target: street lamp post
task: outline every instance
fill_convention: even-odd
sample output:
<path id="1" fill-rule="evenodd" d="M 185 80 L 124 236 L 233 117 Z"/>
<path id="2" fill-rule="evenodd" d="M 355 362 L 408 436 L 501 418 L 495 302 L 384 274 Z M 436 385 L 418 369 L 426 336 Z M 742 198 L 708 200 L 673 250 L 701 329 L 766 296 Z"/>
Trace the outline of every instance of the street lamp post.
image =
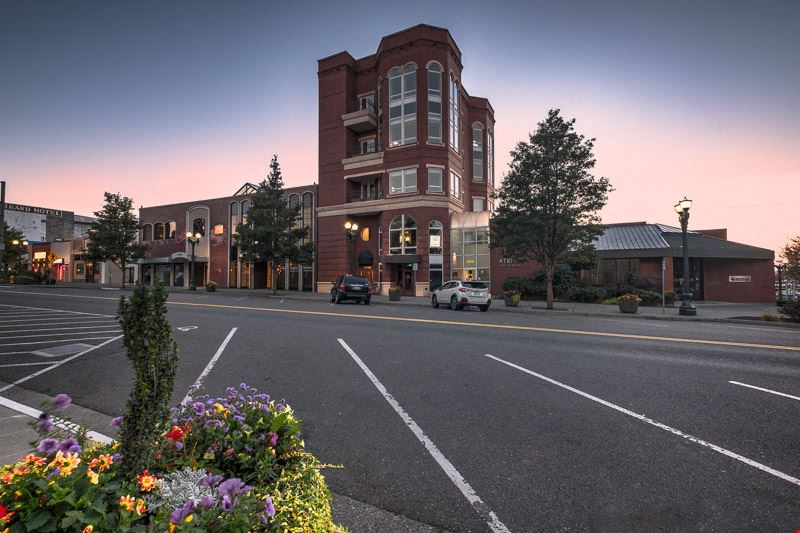
<path id="1" fill-rule="evenodd" d="M 777 273 L 777 280 L 778 292 L 776 300 L 777 305 L 779 306 L 785 303 L 783 296 L 783 278 L 782 273 L 784 265 L 778 262 L 775 266 Z"/>
<path id="2" fill-rule="evenodd" d="M 350 244 L 350 274 L 355 274 L 355 243 L 356 239 L 357 231 L 359 227 L 357 223 L 348 221 L 346 221 L 344 225 L 346 232 L 347 238 Z"/>
<path id="3" fill-rule="evenodd" d="M 689 260 L 688 249 L 688 231 L 689 211 L 693 202 L 685 197 L 675 205 L 675 209 L 679 216 L 682 232 L 683 254 L 683 275 L 682 302 L 679 311 L 679 315 L 694 316 L 697 314 L 696 308 L 692 303 L 692 296 L 690 282 Z"/>
<path id="4" fill-rule="evenodd" d="M 186 232 L 187 240 L 191 246 L 191 260 L 189 282 L 189 290 L 192 291 L 196 290 L 195 277 L 195 248 L 199 241 L 202 236 L 200 233 L 191 234 L 193 232 Z"/>
<path id="5" fill-rule="evenodd" d="M 20 246 L 27 247 L 29 243 L 26 239 L 20 242 L 18 239 L 15 239 L 11 241 L 12 246 L 17 247 L 15 246 Z M 22 262 L 22 254 L 20 253 L 17 257 L 17 268 L 21 270 Z"/>

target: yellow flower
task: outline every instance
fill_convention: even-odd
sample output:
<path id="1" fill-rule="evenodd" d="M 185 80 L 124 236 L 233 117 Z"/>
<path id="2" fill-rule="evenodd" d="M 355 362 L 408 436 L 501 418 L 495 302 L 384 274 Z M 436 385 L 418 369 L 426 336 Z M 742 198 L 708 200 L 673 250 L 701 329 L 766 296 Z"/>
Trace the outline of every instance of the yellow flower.
<path id="1" fill-rule="evenodd" d="M 135 500 L 131 496 L 128 495 L 120 497 L 119 504 L 121 508 L 127 511 L 132 512 L 135 507 Z"/>
<path id="2" fill-rule="evenodd" d="M 169 525 L 169 533 L 173 533 L 177 527 L 175 524 L 171 523 Z"/>
<path id="3" fill-rule="evenodd" d="M 73 469 L 80 464 L 81 460 L 76 453 L 67 452 L 66 455 L 63 451 L 58 451 L 55 457 L 48 467 L 59 467 L 61 475 L 67 475 L 71 473 Z"/>
<path id="4" fill-rule="evenodd" d="M 191 522 L 193 519 L 193 515 L 190 514 L 183 520 L 187 523 Z"/>
<path id="5" fill-rule="evenodd" d="M 91 469 L 87 469 L 87 476 L 92 484 L 98 484 L 99 478 L 99 474 Z"/>
<path id="6" fill-rule="evenodd" d="M 224 407 L 224 406 L 217 402 L 212 405 L 212 409 L 213 409 L 215 413 L 220 414 L 221 412 L 224 416 L 228 416 L 230 410 Z"/>
<path id="7" fill-rule="evenodd" d="M 34 454 L 29 454 L 22 457 L 21 460 L 29 464 L 36 466 L 41 466 L 47 463 L 45 459 Z"/>
<path id="8" fill-rule="evenodd" d="M 4 473 L 3 474 L 0 478 L 4 484 L 11 484 L 14 478 L 14 474 L 10 471 Z"/>
<path id="9" fill-rule="evenodd" d="M 156 487 L 156 483 L 157 479 L 155 476 L 149 474 L 149 470 L 145 470 L 143 473 L 138 475 L 137 480 L 139 484 L 141 490 L 146 492 L 151 490 Z"/>
<path id="10" fill-rule="evenodd" d="M 93 525 L 89 524 L 91 525 L 87 525 L 83 530 L 82 533 L 92 533 L 93 531 Z"/>
<path id="11" fill-rule="evenodd" d="M 147 510 L 145 503 L 143 499 L 138 499 L 137 498 L 135 507 L 136 513 L 140 516 L 146 512 Z"/>

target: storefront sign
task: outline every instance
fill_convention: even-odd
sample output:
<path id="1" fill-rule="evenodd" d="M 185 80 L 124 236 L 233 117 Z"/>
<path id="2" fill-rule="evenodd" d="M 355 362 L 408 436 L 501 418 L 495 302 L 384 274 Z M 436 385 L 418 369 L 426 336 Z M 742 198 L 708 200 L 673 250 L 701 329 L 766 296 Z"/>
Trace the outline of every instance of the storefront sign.
<path id="1" fill-rule="evenodd" d="M 751 276 L 734 275 L 730 275 L 729 278 L 729 282 L 733 283 L 742 282 L 751 282 Z"/>
<path id="2" fill-rule="evenodd" d="M 34 255 L 34 259 L 37 260 L 45 260 L 47 257 L 47 252 L 35 252 Z"/>
<path id="3" fill-rule="evenodd" d="M 520 262 L 513 258 L 503 257 L 502 256 L 499 260 L 499 265 L 510 267 L 518 267 L 521 265 Z"/>
<path id="4" fill-rule="evenodd" d="M 5 203 L 5 210 L 10 211 L 16 211 L 21 212 L 38 214 L 55 216 L 62 217 L 64 213 L 60 210 L 56 210 L 38 207 L 28 206 L 15 204 L 11 204 Z"/>
<path id="5" fill-rule="evenodd" d="M 430 247 L 434 248 L 438 248 L 441 247 L 441 236 L 439 235 L 431 235 L 430 238 Z"/>

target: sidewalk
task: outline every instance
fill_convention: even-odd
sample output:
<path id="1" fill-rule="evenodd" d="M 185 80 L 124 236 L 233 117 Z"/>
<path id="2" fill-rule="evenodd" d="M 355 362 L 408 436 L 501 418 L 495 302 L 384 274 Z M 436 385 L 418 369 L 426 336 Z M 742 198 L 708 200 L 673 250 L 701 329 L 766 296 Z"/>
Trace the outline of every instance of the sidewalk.
<path id="1" fill-rule="evenodd" d="M 582 316 L 600 316 L 624 319 L 641 319 L 710 322 L 739 322 L 769 326 L 800 328 L 800 324 L 781 322 L 767 322 L 759 319 L 764 315 L 780 316 L 778 307 L 773 304 L 715 302 L 694 302 L 697 309 L 697 315 L 693 317 L 678 315 L 678 304 L 664 309 L 657 307 L 640 307 L 637 314 L 622 314 L 616 305 L 590 304 L 567 301 L 557 301 L 554 305 L 554 310 L 548 311 L 544 301 L 521 301 L 518 307 L 506 307 L 501 299 L 493 299 L 491 312 L 530 313 L 548 313 L 559 312 L 565 315 Z M 268 289 L 237 289 L 217 288 L 216 293 L 220 295 L 255 296 L 266 298 L 328 302 L 330 296 L 321 293 L 286 291 L 280 291 L 275 295 Z M 103 287 L 98 284 L 78 283 L 61 283 L 50 286 L 20 286 L 16 288 L 35 287 L 50 289 L 77 289 L 101 291 L 105 294 L 120 293 L 119 287 Z M 389 301 L 388 296 L 375 294 L 371 297 L 373 302 L 383 305 L 414 306 L 430 306 L 429 297 L 410 297 L 404 296 L 398 301 Z M 166 287 L 168 292 L 181 293 L 191 293 L 188 289 L 180 287 Z M 206 291 L 199 287 L 198 293 Z"/>

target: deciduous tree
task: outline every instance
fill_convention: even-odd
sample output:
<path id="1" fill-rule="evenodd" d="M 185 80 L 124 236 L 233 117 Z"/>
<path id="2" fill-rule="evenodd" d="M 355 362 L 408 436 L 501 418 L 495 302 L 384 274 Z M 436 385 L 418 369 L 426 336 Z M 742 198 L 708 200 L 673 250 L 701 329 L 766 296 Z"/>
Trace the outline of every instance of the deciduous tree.
<path id="1" fill-rule="evenodd" d="M 501 201 L 491 221 L 491 246 L 502 248 L 505 256 L 519 261 L 533 259 L 541 264 L 545 274 L 547 287 L 547 309 L 553 309 L 553 277 L 556 266 L 570 250 L 586 249 L 602 231 L 598 211 L 606 204 L 609 192 L 613 191 L 607 178 L 594 176 L 591 172 L 596 163 L 592 151 L 595 139 L 588 139 L 574 131 L 575 119 L 563 120 L 558 109 L 552 109 L 527 141 L 521 141 L 511 153 L 512 159 L 508 173 L 494 197 Z"/>
<path id="2" fill-rule="evenodd" d="M 142 257 L 146 247 L 138 243 L 138 232 L 141 227 L 133 212 L 133 202 L 131 198 L 112 193 L 105 192 L 105 206 L 99 211 L 93 213 L 98 220 L 92 224 L 90 230 L 90 238 L 86 254 L 95 262 L 102 262 L 109 261 L 120 269 L 122 273 L 121 287 L 125 288 L 125 270 L 127 265 Z"/>
<path id="3" fill-rule="evenodd" d="M 783 249 L 781 254 L 786 263 L 786 272 L 788 276 L 800 283 L 800 235 L 799 235 L 788 242 Z"/>
<path id="4" fill-rule="evenodd" d="M 21 231 L 10 227 L 6 222 L 4 222 L 5 230 L 5 244 L 3 252 L 3 260 L 4 272 L 0 273 L 0 280 L 6 279 L 8 271 L 15 269 L 20 258 L 25 252 L 26 247 L 22 244 L 25 240 L 24 236 Z"/>
<path id="5" fill-rule="evenodd" d="M 258 262 L 267 261 L 270 265 L 273 295 L 277 292 L 277 278 L 278 266 L 288 261 L 301 264 L 309 264 L 313 257 L 313 243 L 304 240 L 308 237 L 309 229 L 303 227 L 299 220 L 300 205 L 290 206 L 284 195 L 284 186 L 277 156 L 273 156 L 267 178 L 257 185 L 257 190 L 251 197 L 251 206 L 247 214 L 247 220 L 243 220 L 237 227 L 237 244 L 244 260 Z"/>

